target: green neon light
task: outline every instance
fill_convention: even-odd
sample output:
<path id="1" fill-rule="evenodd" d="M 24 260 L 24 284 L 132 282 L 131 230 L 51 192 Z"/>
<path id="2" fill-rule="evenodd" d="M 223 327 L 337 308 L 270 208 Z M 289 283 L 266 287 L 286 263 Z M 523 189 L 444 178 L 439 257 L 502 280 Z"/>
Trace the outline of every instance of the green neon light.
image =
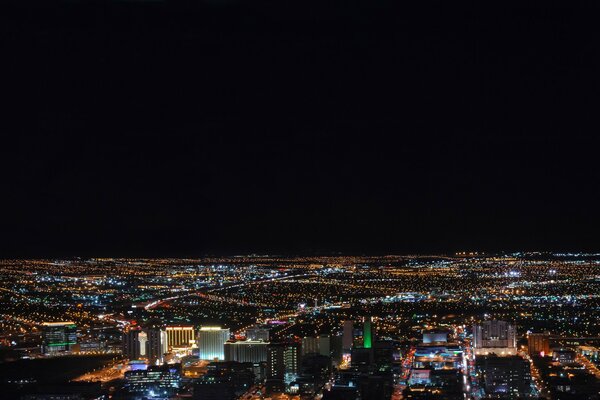
<path id="1" fill-rule="evenodd" d="M 372 340 L 371 323 L 370 318 L 366 318 L 368 319 L 365 319 L 363 337 L 363 344 L 364 348 L 371 348 L 372 346 Z"/>
<path id="2" fill-rule="evenodd" d="M 48 344 L 45 346 L 52 347 L 56 347 L 60 346 L 71 345 L 76 344 L 76 342 L 66 342 L 62 343 L 56 343 Z"/>

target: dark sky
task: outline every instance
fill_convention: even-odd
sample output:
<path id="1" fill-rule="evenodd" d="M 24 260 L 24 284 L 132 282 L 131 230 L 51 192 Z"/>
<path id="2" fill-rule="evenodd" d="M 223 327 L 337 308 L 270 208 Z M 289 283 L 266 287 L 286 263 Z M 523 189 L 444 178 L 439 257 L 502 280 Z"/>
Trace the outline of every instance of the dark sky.
<path id="1" fill-rule="evenodd" d="M 468 250 L 600 250 L 597 227 L 600 222 L 599 110 L 600 36 L 597 10 L 550 5 L 491 8 L 470 7 L 450 8 L 442 2 L 418 9 L 397 7 L 373 1 L 362 7 L 343 1 L 327 8 L 317 2 L 167 1 L 17 1 L 1 10 L 3 97 L 9 101 L 2 107 L 0 158 L 1 209 L 0 216 L 0 257 L 89 256 L 181 256 L 252 253 L 402 253 Z"/>

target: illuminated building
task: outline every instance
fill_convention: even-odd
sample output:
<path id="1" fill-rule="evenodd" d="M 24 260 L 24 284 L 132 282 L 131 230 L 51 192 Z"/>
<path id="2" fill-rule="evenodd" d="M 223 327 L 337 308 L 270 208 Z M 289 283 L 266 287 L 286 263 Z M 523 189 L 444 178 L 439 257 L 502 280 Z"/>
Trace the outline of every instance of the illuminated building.
<path id="1" fill-rule="evenodd" d="M 193 326 L 166 326 L 167 339 L 167 343 L 169 348 L 178 347 L 184 347 L 191 346 L 195 339 L 195 332 Z"/>
<path id="2" fill-rule="evenodd" d="M 444 331 L 435 330 L 431 330 L 423 333 L 423 343 L 427 344 L 430 343 L 442 343 L 447 342 L 448 338 L 448 332 Z"/>
<path id="3" fill-rule="evenodd" d="M 418 385 L 429 385 L 431 382 L 431 375 L 432 369 L 427 368 L 425 369 L 421 369 L 413 368 L 410 372 L 409 380 L 408 381 L 409 385 L 413 386 Z"/>
<path id="4" fill-rule="evenodd" d="M 517 350 L 516 345 L 516 331 L 514 326 L 505 321 L 491 320 L 493 321 L 486 321 L 482 324 L 473 326 L 473 348 L 475 355 L 480 355 L 495 354 L 499 356 L 510 355 L 516 355 Z"/>
<path id="5" fill-rule="evenodd" d="M 583 355 L 589 358 L 595 362 L 598 361 L 600 355 L 600 351 L 597 347 L 589 346 L 578 346 L 578 351 Z"/>
<path id="6" fill-rule="evenodd" d="M 199 330 L 198 337 L 199 358 L 203 360 L 225 360 L 224 350 L 225 342 L 229 341 L 230 335 L 229 329 L 223 329 L 219 327 L 203 327 Z"/>
<path id="7" fill-rule="evenodd" d="M 331 340 L 329 335 L 324 335 L 324 334 L 317 337 L 305 337 L 302 339 L 301 354 L 303 355 L 314 354 L 318 354 L 327 356 L 331 356 Z"/>
<path id="8" fill-rule="evenodd" d="M 165 353 L 168 351 L 167 346 L 167 336 L 166 331 L 156 325 L 145 330 L 147 335 L 146 350 L 146 356 L 150 365 L 162 364 L 164 357 Z"/>
<path id="9" fill-rule="evenodd" d="M 298 369 L 300 356 L 299 347 L 297 343 L 270 343 L 267 349 L 267 379 L 283 379 L 288 375 L 294 375 L 298 373 Z"/>
<path id="10" fill-rule="evenodd" d="M 42 324 L 42 353 L 46 355 L 54 355 L 62 353 L 68 353 L 73 350 L 73 346 L 77 344 L 77 328 L 74 322 L 46 322 Z"/>
<path id="11" fill-rule="evenodd" d="M 412 369 L 408 380 L 409 386 L 403 393 L 406 399 L 424 400 L 429 399 L 459 399 L 464 398 L 462 379 L 462 375 L 457 369 L 441 369 L 437 370 L 427 369 Z"/>
<path id="12" fill-rule="evenodd" d="M 180 365 L 174 366 L 172 365 L 166 366 L 152 366 L 145 370 L 136 370 L 124 372 L 126 381 L 125 387 L 128 392 L 134 394 L 139 394 L 145 397 L 158 397 L 165 398 L 176 394 L 180 387 L 181 377 Z"/>
<path id="13" fill-rule="evenodd" d="M 549 338 L 549 334 L 545 333 L 532 333 L 528 335 L 528 352 L 530 356 L 540 356 L 549 355 L 550 351 Z"/>
<path id="14" fill-rule="evenodd" d="M 194 384 L 193 400 L 234 400 L 240 397 L 244 393 L 253 385 L 255 378 L 252 363 L 224 362 L 212 362 L 207 367 L 207 373 Z"/>
<path id="15" fill-rule="evenodd" d="M 268 343 L 261 341 L 255 341 L 248 340 L 244 341 L 229 341 L 224 344 L 224 357 L 225 361 L 249 362 L 254 363 L 258 363 L 267 361 L 267 351 Z"/>
<path id="16" fill-rule="evenodd" d="M 447 343 L 443 344 L 422 344 L 416 347 L 413 363 L 413 368 L 449 369 L 456 369 L 461 368 L 463 359 L 463 352 L 461 348 L 458 344 Z"/>
<path id="17" fill-rule="evenodd" d="M 365 317 L 364 323 L 363 334 L 363 347 L 369 349 L 372 347 L 372 321 L 370 316 L 366 317 Z"/>
<path id="18" fill-rule="evenodd" d="M 576 360 L 576 353 L 574 350 L 567 348 L 562 348 L 560 349 L 554 350 L 552 353 L 552 357 L 553 361 L 559 362 L 561 364 L 570 364 L 575 362 Z"/>
<path id="19" fill-rule="evenodd" d="M 530 365 L 528 361 L 518 356 L 511 356 L 499 357 L 495 356 L 482 356 L 477 358 L 477 368 L 482 375 L 486 394 L 491 397 L 512 398 L 518 398 L 527 397 L 531 392 L 531 382 Z"/>
<path id="20" fill-rule="evenodd" d="M 142 331 L 139 334 L 138 338 L 139 342 L 139 353 L 142 358 L 146 357 L 147 351 L 146 353 L 148 336 L 146 332 Z"/>
<path id="21" fill-rule="evenodd" d="M 345 320 L 343 324 L 342 339 L 342 347 L 343 351 L 347 352 L 352 348 L 353 340 L 353 330 L 354 332 L 353 322 L 349 320 Z"/>
<path id="22" fill-rule="evenodd" d="M 319 353 L 319 339 L 315 337 L 303 337 L 302 340 L 301 353 L 303 356 L 309 354 L 315 354 Z"/>
<path id="23" fill-rule="evenodd" d="M 318 341 L 318 351 L 320 355 L 327 356 L 331 356 L 331 340 L 329 335 L 325 335 L 323 334 L 319 336 Z"/>
<path id="24" fill-rule="evenodd" d="M 142 332 L 140 328 L 136 327 L 137 328 L 130 328 L 123 333 L 122 338 L 122 352 L 124 356 L 131 360 L 136 360 L 140 358 L 142 354 L 141 353 L 142 346 L 140 344 L 140 339 L 139 337 Z M 145 353 L 145 346 L 144 348 L 144 355 Z"/>

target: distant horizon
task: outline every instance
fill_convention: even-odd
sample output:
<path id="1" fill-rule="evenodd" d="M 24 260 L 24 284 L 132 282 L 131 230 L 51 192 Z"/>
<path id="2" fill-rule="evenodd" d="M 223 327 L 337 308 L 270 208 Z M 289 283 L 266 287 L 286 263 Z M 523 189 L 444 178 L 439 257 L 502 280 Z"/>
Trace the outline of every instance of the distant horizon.
<path id="1" fill-rule="evenodd" d="M 175 260 L 190 259 L 217 258 L 236 258 L 240 257 L 255 258 L 292 258 L 305 257 L 307 258 L 332 257 L 406 257 L 435 256 L 440 257 L 445 256 L 450 257 L 465 256 L 463 257 L 494 256 L 498 255 L 505 256 L 536 256 L 581 257 L 600 256 L 600 251 L 596 252 L 584 251 L 539 251 L 535 250 L 525 251 L 507 251 L 481 251 L 431 252 L 393 253 L 344 253 L 340 252 L 322 253 L 286 253 L 260 254 L 256 253 L 240 254 L 230 253 L 232 254 L 219 253 L 196 255 L 154 255 L 150 256 L 138 255 L 117 255 L 113 256 L 107 255 L 99 256 L 85 255 L 31 257 L 1 257 L 0 261 L 13 260 L 60 260 L 62 261 L 80 259 L 81 260 L 102 260 L 113 259 L 117 260 L 130 259 L 156 260 L 163 259 L 171 259 Z"/>

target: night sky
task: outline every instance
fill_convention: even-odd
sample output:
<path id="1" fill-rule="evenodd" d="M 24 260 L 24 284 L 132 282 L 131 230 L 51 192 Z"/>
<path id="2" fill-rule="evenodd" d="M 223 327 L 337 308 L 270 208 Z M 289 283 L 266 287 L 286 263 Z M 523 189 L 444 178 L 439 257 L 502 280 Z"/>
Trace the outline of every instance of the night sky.
<path id="1" fill-rule="evenodd" d="M 12 1 L 1 11 L 3 97 L 0 155 L 0 257 L 143 256 L 199 256 L 207 254 L 359 254 L 523 250 L 599 250 L 600 190 L 599 128 L 600 32 L 596 10 L 555 6 L 486 8 L 449 8 L 443 3 L 408 9 L 373 1 L 362 7 L 341 1 L 330 7 L 311 2 L 158 1 Z"/>

